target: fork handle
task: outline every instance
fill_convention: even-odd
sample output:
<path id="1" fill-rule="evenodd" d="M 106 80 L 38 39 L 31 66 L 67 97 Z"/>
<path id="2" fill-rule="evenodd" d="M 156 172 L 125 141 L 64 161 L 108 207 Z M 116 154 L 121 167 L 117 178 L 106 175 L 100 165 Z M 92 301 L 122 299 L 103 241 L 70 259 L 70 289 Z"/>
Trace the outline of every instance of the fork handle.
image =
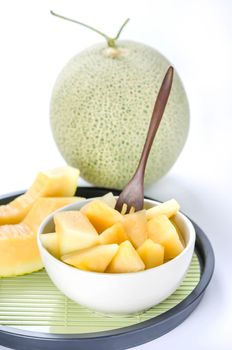
<path id="1" fill-rule="evenodd" d="M 172 85 L 174 69 L 171 65 L 168 69 L 164 78 L 157 97 L 153 111 L 146 139 L 140 159 L 135 175 L 137 174 L 141 176 L 144 176 L 147 161 L 153 142 L 155 136 L 157 131 L 165 109 L 168 99 Z"/>

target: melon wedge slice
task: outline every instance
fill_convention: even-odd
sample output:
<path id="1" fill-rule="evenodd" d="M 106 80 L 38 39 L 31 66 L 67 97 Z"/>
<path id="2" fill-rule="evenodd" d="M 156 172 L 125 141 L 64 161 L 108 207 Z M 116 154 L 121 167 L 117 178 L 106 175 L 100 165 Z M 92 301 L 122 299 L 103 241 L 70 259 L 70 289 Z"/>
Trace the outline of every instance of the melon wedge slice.
<path id="1" fill-rule="evenodd" d="M 148 236 L 156 243 L 158 243 L 164 246 L 164 260 L 166 261 L 176 257 L 178 255 L 182 252 L 184 248 L 179 238 L 179 236 L 174 226 L 171 222 L 167 217 L 166 215 L 161 215 L 156 217 L 155 217 L 149 221 L 147 225 L 148 229 Z"/>
<path id="2" fill-rule="evenodd" d="M 39 198 L 22 223 L 13 225 L 4 225 L 0 226 L 0 277 L 13 276 L 30 273 L 41 269 L 43 266 L 37 246 L 36 238 L 38 226 L 40 225 L 47 215 L 59 208 L 79 200 L 79 197 L 69 197 L 67 198 Z"/>
<path id="3" fill-rule="evenodd" d="M 152 268 L 160 265 L 163 264 L 164 260 L 164 247 L 158 243 L 154 243 L 151 239 L 146 239 L 142 245 L 137 249 L 137 251 L 143 261 L 145 265 L 146 269 Z"/>
<path id="4" fill-rule="evenodd" d="M 123 220 L 122 222 L 125 229 L 127 235 L 129 239 L 136 249 L 137 248 L 148 238 L 147 230 L 147 226 L 146 211 L 142 210 L 131 214 L 127 214 L 123 216 Z"/>
<path id="5" fill-rule="evenodd" d="M 28 273 L 39 270 L 43 267 L 36 241 L 36 235 L 26 224 L 20 223 L 22 224 L 10 225 L 6 225 L 0 226 L 0 277 L 4 277 L 20 275 Z"/>
<path id="6" fill-rule="evenodd" d="M 74 195 L 76 190 L 78 175 L 79 177 L 79 170 L 71 167 L 66 166 L 61 168 L 54 169 L 50 171 L 44 172 L 39 173 L 36 178 L 32 185 L 26 193 L 18 197 L 14 200 L 8 204 L 0 206 L 0 225 L 9 224 L 13 224 L 21 222 L 29 211 L 37 198 L 42 197 L 51 197 L 66 196 L 68 197 Z"/>
<path id="7" fill-rule="evenodd" d="M 110 244 L 108 245 L 101 245 L 85 249 L 66 255 L 61 258 L 64 262 L 80 269 L 91 271 L 100 272 L 104 272 L 111 261 L 119 249 L 117 244 Z"/>
<path id="8" fill-rule="evenodd" d="M 53 255 L 55 257 L 59 259 L 60 257 L 60 252 L 58 240 L 57 233 L 55 232 L 49 232 L 51 233 L 46 233 L 41 235 L 40 237 L 43 247 L 47 249 L 49 253 Z"/>
<path id="9" fill-rule="evenodd" d="M 147 220 L 149 220 L 156 216 L 162 215 L 166 215 L 169 218 L 176 214 L 179 210 L 180 209 L 180 205 L 178 203 L 175 199 L 172 199 L 165 202 L 146 210 L 146 214 Z"/>
<path id="10" fill-rule="evenodd" d="M 100 200 L 94 200 L 92 201 L 81 208 L 81 212 L 86 216 L 98 232 L 100 233 L 102 232 L 114 224 L 118 222 L 122 221 L 122 216 L 119 212 L 112 208 L 102 201 Z"/>
<path id="11" fill-rule="evenodd" d="M 145 269 L 145 266 L 142 260 L 131 243 L 131 242 L 127 240 L 120 244 L 118 251 L 114 257 L 106 270 L 106 272 L 111 273 L 120 273 L 135 272 L 140 271 Z"/>
<path id="12" fill-rule="evenodd" d="M 102 244 L 110 244 L 115 243 L 119 244 L 128 239 L 127 235 L 123 226 L 120 222 L 113 225 L 104 231 L 99 235 L 99 243 Z"/>
<path id="13" fill-rule="evenodd" d="M 55 230 L 58 236 L 59 245 L 60 249 L 61 256 L 77 250 L 83 249 L 98 244 L 98 234 L 97 232 L 86 216 L 79 211 L 64 211 L 58 213 L 54 215 Z"/>

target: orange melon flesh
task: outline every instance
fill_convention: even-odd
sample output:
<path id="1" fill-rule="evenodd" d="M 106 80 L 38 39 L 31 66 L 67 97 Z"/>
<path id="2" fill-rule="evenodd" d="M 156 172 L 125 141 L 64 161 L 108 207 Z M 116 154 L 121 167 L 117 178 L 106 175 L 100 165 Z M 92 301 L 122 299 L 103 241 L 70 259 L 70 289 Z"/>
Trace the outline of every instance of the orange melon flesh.
<path id="1" fill-rule="evenodd" d="M 108 193 L 98 199 L 104 202 L 109 206 L 114 209 L 116 204 L 116 200 L 112 192 L 108 192 Z"/>
<path id="2" fill-rule="evenodd" d="M 20 275 L 28 273 L 39 270 L 43 267 L 36 241 L 36 235 L 26 224 L 20 223 L 22 224 L 10 225 L 6 225 L 0 226 L 0 277 L 4 277 Z"/>
<path id="3" fill-rule="evenodd" d="M 113 225 L 104 231 L 99 235 L 99 243 L 102 244 L 110 244 L 115 243 L 119 244 L 128 239 L 127 235 L 123 226 L 120 222 Z"/>
<path id="4" fill-rule="evenodd" d="M 169 260 L 176 257 L 178 255 L 182 252 L 184 248 L 180 240 L 177 232 L 174 226 L 171 222 L 167 217 L 166 215 L 160 215 L 148 221 L 147 228 L 148 226 L 148 236 L 156 243 L 158 243 L 164 246 L 164 257 L 165 261 Z"/>
<path id="5" fill-rule="evenodd" d="M 127 235 L 129 239 L 135 248 L 137 248 L 148 238 L 147 229 L 146 210 L 142 210 L 131 214 L 127 214 L 123 216 L 123 220 L 122 223 L 125 229 Z"/>
<path id="6" fill-rule="evenodd" d="M 119 249 L 106 270 L 106 272 L 111 273 L 120 273 L 135 272 L 139 271 L 144 270 L 145 266 L 142 260 L 131 243 L 131 242 L 127 240 L 120 244 Z"/>
<path id="7" fill-rule="evenodd" d="M 92 201 L 81 208 L 81 212 L 86 216 L 98 232 L 99 233 L 103 232 L 105 230 L 114 224 L 118 222 L 122 221 L 122 216 L 119 212 L 112 208 L 102 201 L 100 200 L 94 200 Z"/>
<path id="8" fill-rule="evenodd" d="M 61 256 L 77 250 L 86 248 L 98 244 L 98 234 L 97 232 L 86 216 L 79 211 L 63 211 L 65 212 L 60 212 L 54 215 L 55 230 L 58 236 L 58 240 L 60 249 Z"/>
<path id="9" fill-rule="evenodd" d="M 67 198 L 39 198 L 23 222 L 19 224 L 11 225 L 4 225 L 0 226 L 0 277 L 14 276 L 33 272 L 42 268 L 43 266 L 37 245 L 36 239 L 38 226 L 41 224 L 45 217 L 55 210 L 80 199 L 77 197 L 69 197 Z"/>
<path id="10" fill-rule="evenodd" d="M 171 200 L 165 202 L 146 210 L 146 216 L 148 221 L 154 217 L 161 215 L 165 215 L 169 218 L 176 214 L 179 210 L 180 209 L 180 205 L 178 203 L 175 199 L 171 199 Z"/>
<path id="11" fill-rule="evenodd" d="M 152 268 L 160 265 L 163 264 L 164 260 L 164 247 L 158 243 L 154 243 L 151 239 L 146 239 L 143 243 L 137 250 L 137 251 L 139 255 L 143 261 L 146 269 Z"/>
<path id="12" fill-rule="evenodd" d="M 58 240 L 57 233 L 55 232 L 49 232 L 51 233 L 46 233 L 41 235 L 40 237 L 43 247 L 47 249 L 50 254 L 57 258 L 60 258 L 60 252 Z"/>
<path id="13" fill-rule="evenodd" d="M 64 262 L 80 269 L 91 271 L 100 272 L 104 272 L 111 261 L 119 249 L 117 244 L 108 244 L 106 245 L 101 245 L 85 249 L 80 250 L 64 256 L 61 258 Z"/>
<path id="14" fill-rule="evenodd" d="M 184 248 L 185 246 L 185 241 L 178 226 L 172 217 L 170 220 L 171 222 L 174 226 L 178 234 L 180 240 Z"/>
<path id="15" fill-rule="evenodd" d="M 21 222 L 29 211 L 36 200 L 40 197 L 52 197 L 66 196 L 68 197 L 74 195 L 76 190 L 78 175 L 79 177 L 79 170 L 68 166 L 60 168 L 54 169 L 50 171 L 44 172 L 39 173 L 36 178 L 32 185 L 26 193 L 18 197 L 14 200 L 8 204 L 0 206 L 0 225 L 9 224 L 15 224 Z"/>
<path id="16" fill-rule="evenodd" d="M 41 197 L 43 198 L 38 198 L 27 215 L 23 221 L 26 224 L 33 230 L 36 232 L 38 228 L 44 219 L 50 214 L 56 210 L 69 204 L 70 204 L 74 203 L 84 198 L 78 197 L 56 197 L 52 198 L 52 197 L 47 198 Z"/>

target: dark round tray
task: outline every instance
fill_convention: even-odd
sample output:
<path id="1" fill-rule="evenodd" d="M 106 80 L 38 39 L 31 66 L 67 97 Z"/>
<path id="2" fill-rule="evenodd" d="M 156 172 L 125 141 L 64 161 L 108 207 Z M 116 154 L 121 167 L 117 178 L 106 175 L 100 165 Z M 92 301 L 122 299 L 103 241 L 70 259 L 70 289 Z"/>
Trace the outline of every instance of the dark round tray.
<path id="1" fill-rule="evenodd" d="M 119 350 L 140 345 L 159 337 L 170 331 L 184 321 L 197 306 L 202 298 L 211 279 L 214 269 L 214 255 L 212 247 L 207 237 L 200 227 L 191 220 L 196 230 L 196 237 L 195 252 L 197 255 L 200 263 L 201 271 L 200 281 L 191 293 L 182 301 L 176 306 L 160 315 L 134 325 L 113 330 L 81 334 L 54 334 L 26 331 L 6 326 L 0 326 L 0 345 L 19 350 L 61 350 L 65 349 L 70 350 L 107 350 L 112 349 Z M 78 196 L 82 196 L 87 198 L 101 196 L 110 191 L 117 195 L 119 191 L 111 189 L 91 187 L 78 187 Z M 8 203 L 23 192 L 10 194 L 0 197 L 0 205 Z"/>

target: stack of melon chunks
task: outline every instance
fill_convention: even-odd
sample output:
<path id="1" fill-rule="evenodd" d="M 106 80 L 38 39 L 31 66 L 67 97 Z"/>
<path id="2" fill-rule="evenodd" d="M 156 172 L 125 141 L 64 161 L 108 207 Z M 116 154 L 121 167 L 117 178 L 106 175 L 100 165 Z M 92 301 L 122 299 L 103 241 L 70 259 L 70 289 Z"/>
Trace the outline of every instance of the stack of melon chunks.
<path id="1" fill-rule="evenodd" d="M 46 216 L 57 209 L 79 200 L 81 198 L 73 197 L 76 191 L 77 182 L 79 174 L 79 170 L 71 167 L 66 166 L 48 171 L 40 172 L 32 185 L 26 193 L 18 197 L 9 203 L 0 206 L 0 277 L 14 276 L 29 273 L 41 269 L 43 266 L 37 245 L 36 235 L 39 226 Z"/>
<path id="2" fill-rule="evenodd" d="M 123 273 L 140 271 L 158 266 L 180 254 L 184 248 L 184 244 L 174 224 L 170 219 L 179 211 L 179 205 L 174 199 L 149 209 L 123 215 L 114 209 L 116 201 L 111 192 L 110 193 L 105 196 L 98 199 L 94 199 L 83 206 L 80 211 L 63 211 L 59 212 L 54 215 L 55 232 L 47 233 L 41 235 L 42 244 L 52 255 L 66 263 L 79 269 L 96 272 L 117 273 Z"/>

